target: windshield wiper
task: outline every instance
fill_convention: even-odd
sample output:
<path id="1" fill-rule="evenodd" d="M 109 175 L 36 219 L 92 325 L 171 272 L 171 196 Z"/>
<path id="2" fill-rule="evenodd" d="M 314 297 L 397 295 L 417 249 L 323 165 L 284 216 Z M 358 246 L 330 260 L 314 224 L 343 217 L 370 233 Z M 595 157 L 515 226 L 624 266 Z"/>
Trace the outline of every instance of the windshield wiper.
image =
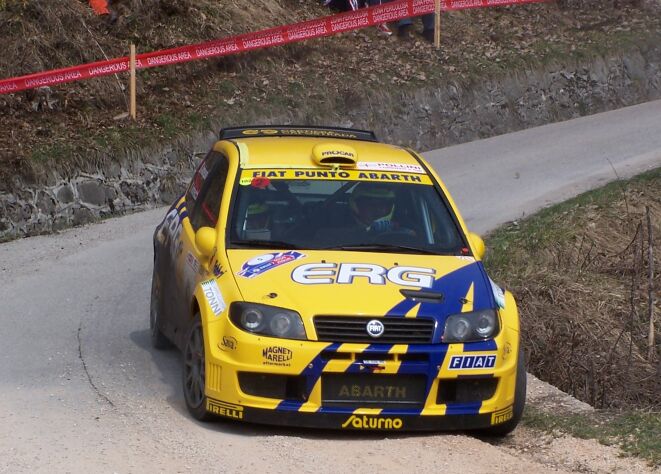
<path id="1" fill-rule="evenodd" d="M 432 250 L 408 246 L 391 244 L 366 244 L 344 245 L 324 247 L 318 250 L 333 250 L 356 251 L 394 252 L 405 253 L 416 253 L 432 255 L 453 255 L 453 253 L 442 253 Z"/>
<path id="2" fill-rule="evenodd" d="M 253 247 L 265 248 L 284 249 L 300 249 L 300 247 L 291 243 L 282 241 L 264 240 L 258 240 L 249 240 L 231 241 L 230 244 L 232 246 L 238 246 L 250 248 Z"/>

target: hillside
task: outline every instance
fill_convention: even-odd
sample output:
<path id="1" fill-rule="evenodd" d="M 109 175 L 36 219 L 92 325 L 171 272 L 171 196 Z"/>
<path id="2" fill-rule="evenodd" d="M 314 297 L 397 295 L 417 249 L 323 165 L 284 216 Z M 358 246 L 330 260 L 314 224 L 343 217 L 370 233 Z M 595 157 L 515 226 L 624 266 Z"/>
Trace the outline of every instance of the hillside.
<path id="1" fill-rule="evenodd" d="M 27 92 L 0 96 L 0 178 L 0 191 L 11 189 L 16 175 L 31 181 L 43 181 L 51 168 L 62 172 L 89 167 L 93 162 L 119 159 L 129 149 L 167 141 L 205 126 L 212 120 L 226 125 L 241 123 L 246 110 L 263 110 L 264 119 L 301 108 L 308 110 L 309 122 L 315 122 L 315 112 L 332 106 L 341 123 L 342 110 L 376 89 L 389 88 L 408 90 L 454 80 L 465 82 L 480 81 L 506 71 L 568 56 L 585 57 L 633 47 L 643 47 L 661 33 L 659 1 L 628 2 L 568 1 L 447 13 L 442 16 L 442 49 L 437 51 L 420 37 L 410 40 L 381 36 L 373 29 L 220 59 L 144 71 L 139 74 L 139 119 L 135 124 L 122 117 L 127 104 L 126 76 L 104 78 L 52 87 L 48 93 Z M 12 1 L 0 2 L 0 29 L 3 33 L 4 54 L 0 58 L 0 74 L 3 78 L 125 55 L 131 42 L 142 52 L 183 45 L 327 15 L 329 10 L 317 3 L 289 0 L 261 0 L 246 2 L 124 0 L 116 3 L 119 17 L 115 24 L 94 15 L 86 2 L 63 0 Z"/>
<path id="2" fill-rule="evenodd" d="M 525 348 L 529 351 L 529 370 L 537 376 L 597 408 L 641 408 L 658 410 L 661 406 L 661 328 L 656 323 L 654 345 L 649 348 L 650 303 L 658 314 L 658 290 L 661 286 L 661 273 L 658 269 L 661 256 L 661 168 L 628 181 L 620 181 L 544 210 L 530 218 L 504 226 L 490 236 L 486 265 L 494 277 L 508 286 L 520 299 Z M 655 279 L 650 280 L 650 264 Z"/>

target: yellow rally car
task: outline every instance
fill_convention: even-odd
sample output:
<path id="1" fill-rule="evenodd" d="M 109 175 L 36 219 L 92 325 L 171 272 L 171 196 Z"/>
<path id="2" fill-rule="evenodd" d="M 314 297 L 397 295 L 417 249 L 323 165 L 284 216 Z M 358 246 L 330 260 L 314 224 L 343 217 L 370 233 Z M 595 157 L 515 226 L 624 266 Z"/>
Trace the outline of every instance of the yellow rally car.
<path id="1" fill-rule="evenodd" d="M 414 151 L 378 142 L 373 133 L 349 129 L 282 126 L 223 129 L 216 144 L 197 169 L 185 194 L 172 206 L 154 234 L 154 262 L 150 323 L 153 346 L 161 349 L 173 344 L 184 352 L 183 385 L 186 405 L 195 418 L 203 420 L 216 416 L 261 423 L 342 429 L 413 430 L 478 429 L 497 436 L 510 432 L 520 420 L 525 402 L 526 377 L 520 345 L 518 312 L 514 298 L 489 279 L 481 262 L 485 245 L 478 235 L 468 232 L 445 187 L 430 166 Z"/>

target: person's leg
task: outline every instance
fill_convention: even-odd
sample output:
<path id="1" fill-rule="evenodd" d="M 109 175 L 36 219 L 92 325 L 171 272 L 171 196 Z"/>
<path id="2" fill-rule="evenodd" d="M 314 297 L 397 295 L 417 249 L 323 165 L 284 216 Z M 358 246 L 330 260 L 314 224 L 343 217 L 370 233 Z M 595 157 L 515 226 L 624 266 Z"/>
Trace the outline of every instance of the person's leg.
<path id="1" fill-rule="evenodd" d="M 435 26 L 435 14 L 433 13 L 429 13 L 431 14 L 422 15 L 421 18 L 423 25 L 423 31 L 425 30 L 429 30 L 433 31 Z"/>
<path id="2" fill-rule="evenodd" d="M 382 34 L 388 36 L 392 35 L 392 32 L 386 23 L 383 23 L 376 25 L 377 30 Z M 371 7 L 383 4 L 388 3 L 393 0 L 367 0 L 367 6 Z"/>
<path id="3" fill-rule="evenodd" d="M 422 36 L 428 41 L 433 42 L 434 40 L 435 16 L 435 14 L 430 14 L 422 15 L 421 19 L 423 24 L 423 29 Z"/>
<path id="4" fill-rule="evenodd" d="M 413 25 L 413 18 L 404 18 L 399 20 L 397 24 L 398 31 L 397 35 L 401 38 L 408 39 L 412 38 L 411 34 L 411 30 Z"/>

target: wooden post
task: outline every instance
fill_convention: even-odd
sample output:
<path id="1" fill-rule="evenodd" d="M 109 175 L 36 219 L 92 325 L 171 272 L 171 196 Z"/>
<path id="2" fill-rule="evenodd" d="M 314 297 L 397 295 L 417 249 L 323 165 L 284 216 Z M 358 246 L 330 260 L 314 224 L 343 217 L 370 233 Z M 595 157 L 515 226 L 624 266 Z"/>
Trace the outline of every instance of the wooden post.
<path id="1" fill-rule="evenodd" d="M 648 272 L 648 303 L 649 307 L 648 311 L 649 321 L 648 346 L 648 361 L 653 362 L 655 351 L 655 336 L 654 313 L 654 260 L 652 226 L 649 206 L 646 206 L 646 215 L 648 234 L 648 263 L 649 267 Z"/>
<path id="2" fill-rule="evenodd" d="M 435 0 L 435 5 L 434 28 L 434 43 L 436 49 L 440 49 L 440 40 L 441 36 L 440 29 L 440 21 L 441 7 L 440 0 Z"/>
<path id="3" fill-rule="evenodd" d="M 132 120 L 136 121 L 136 54 L 135 45 L 131 43 L 130 48 L 130 103 L 129 114 Z"/>

